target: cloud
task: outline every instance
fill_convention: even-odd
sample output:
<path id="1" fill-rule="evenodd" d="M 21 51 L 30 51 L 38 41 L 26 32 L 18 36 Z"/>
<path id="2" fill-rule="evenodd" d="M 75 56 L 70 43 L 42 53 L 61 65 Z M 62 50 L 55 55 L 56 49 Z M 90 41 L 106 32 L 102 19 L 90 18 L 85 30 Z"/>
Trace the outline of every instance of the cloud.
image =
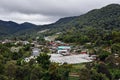
<path id="1" fill-rule="evenodd" d="M 36 24 L 49 24 L 55 22 L 57 20 L 56 17 L 51 17 L 38 14 L 30 14 L 16 13 L 12 13 L 6 14 L 6 13 L 2 15 L 1 14 L 0 19 L 7 21 L 9 20 L 10 21 L 14 21 L 20 23 L 26 22 L 30 22 Z"/>
<path id="2" fill-rule="evenodd" d="M 54 22 L 60 18 L 62 17 L 75 16 L 80 15 L 89 11 L 90 10 L 97 8 L 100 8 L 106 5 L 113 3 L 120 3 L 120 0 L 0 0 L 0 19 L 8 20 L 12 20 L 18 22 L 24 22 L 26 21 L 38 24 L 46 24 Z"/>

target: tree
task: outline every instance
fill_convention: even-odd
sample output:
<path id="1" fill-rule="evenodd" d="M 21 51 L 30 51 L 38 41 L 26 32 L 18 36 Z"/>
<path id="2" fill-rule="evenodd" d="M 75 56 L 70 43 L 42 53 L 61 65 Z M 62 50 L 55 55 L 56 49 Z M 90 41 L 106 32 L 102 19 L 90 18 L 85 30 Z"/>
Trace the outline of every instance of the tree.
<path id="1" fill-rule="evenodd" d="M 40 66 L 36 66 L 32 69 L 30 77 L 30 80 L 41 80 L 44 74 L 44 73 L 41 67 Z"/>
<path id="2" fill-rule="evenodd" d="M 6 75 L 8 76 L 9 80 L 13 80 L 15 77 L 16 72 L 17 68 L 17 65 L 16 67 L 15 62 L 11 61 L 7 62 L 7 64 L 5 65 Z"/>
<path id="3" fill-rule="evenodd" d="M 95 70 L 93 69 L 91 72 L 91 80 L 109 80 L 106 76 L 105 74 L 99 73 Z"/>
<path id="4" fill-rule="evenodd" d="M 23 47 L 24 51 L 29 51 L 30 49 L 30 44 L 24 45 L 24 49 Z"/>
<path id="5" fill-rule="evenodd" d="M 111 73 L 114 80 L 119 80 L 120 78 L 120 70 L 118 69 L 111 69 Z"/>
<path id="6" fill-rule="evenodd" d="M 113 44 L 111 48 L 111 52 L 114 54 L 119 54 L 120 56 L 120 43 L 117 43 Z"/>
<path id="7" fill-rule="evenodd" d="M 24 80 L 24 78 L 26 75 L 24 73 L 24 68 L 20 66 L 19 66 L 16 71 L 15 78 L 18 80 Z"/>
<path id="8" fill-rule="evenodd" d="M 58 71 L 60 71 L 59 75 L 61 72 L 61 77 L 60 75 L 61 79 L 62 80 L 69 80 L 69 73 L 71 69 L 72 66 L 67 64 L 68 63 L 63 63 L 65 64 L 61 65 L 59 69 L 61 69 Z"/>
<path id="9" fill-rule="evenodd" d="M 52 63 L 49 68 L 48 70 L 49 72 L 49 76 L 50 80 L 60 80 L 60 77 L 58 72 L 59 66 L 60 65 L 56 63 Z"/>
<path id="10" fill-rule="evenodd" d="M 48 53 L 50 52 L 49 48 L 45 47 L 41 50 L 43 51 L 41 52 Z"/>
<path id="11" fill-rule="evenodd" d="M 85 69 L 81 69 L 79 73 L 79 80 L 90 80 L 90 71 L 88 69 L 84 68 Z"/>
<path id="12" fill-rule="evenodd" d="M 4 67 L 4 63 L 3 65 L 0 61 L 0 74 L 3 74 L 5 70 Z"/>
<path id="13" fill-rule="evenodd" d="M 101 61 L 105 61 L 105 60 L 111 53 L 107 51 L 103 50 L 100 49 L 97 53 L 100 53 L 98 55 L 100 56 L 98 56 Z"/>
<path id="14" fill-rule="evenodd" d="M 106 63 L 99 63 L 97 70 L 98 73 L 101 73 L 106 75 L 106 77 L 107 77 L 111 80 L 112 78 L 112 77 L 106 65 L 104 64 Z"/>
<path id="15" fill-rule="evenodd" d="M 119 43 L 120 41 L 120 31 L 113 31 L 112 34 L 112 39 L 113 43 Z"/>
<path id="16" fill-rule="evenodd" d="M 12 53 L 12 58 L 13 60 L 17 60 L 21 58 L 22 58 L 23 54 L 17 52 L 13 52 L 15 53 Z"/>
<path id="17" fill-rule="evenodd" d="M 49 61 L 50 57 L 50 56 L 45 53 L 40 53 L 40 54 L 37 58 L 37 62 L 41 65 L 43 69 L 48 69 L 50 64 L 50 59 Z"/>

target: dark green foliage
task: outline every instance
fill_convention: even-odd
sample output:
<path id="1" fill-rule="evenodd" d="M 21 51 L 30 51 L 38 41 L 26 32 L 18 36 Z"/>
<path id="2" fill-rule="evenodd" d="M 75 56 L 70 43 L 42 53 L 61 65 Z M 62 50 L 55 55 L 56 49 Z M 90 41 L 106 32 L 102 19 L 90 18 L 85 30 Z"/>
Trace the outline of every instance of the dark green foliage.
<path id="1" fill-rule="evenodd" d="M 112 69 L 111 72 L 114 80 L 116 79 L 120 79 L 120 70 L 118 69 Z"/>
<path id="2" fill-rule="evenodd" d="M 9 60 L 10 58 L 12 53 L 8 47 L 2 44 L 0 44 L 0 55 L 4 57 L 4 59 Z"/>
<path id="3" fill-rule="evenodd" d="M 111 49 L 113 54 L 119 54 L 120 56 L 120 43 L 115 43 L 117 44 L 113 44 Z"/>
<path id="4" fill-rule="evenodd" d="M 99 73 L 95 70 L 92 70 L 91 73 L 91 80 L 109 80 L 106 76 L 105 74 Z"/>
<path id="5" fill-rule="evenodd" d="M 15 77 L 16 72 L 17 68 L 17 65 L 16 67 L 15 62 L 11 61 L 7 62 L 7 64 L 5 66 L 5 73 L 8 77 L 10 80 L 14 79 Z"/>
<path id="6" fill-rule="evenodd" d="M 41 53 L 37 58 L 37 62 L 42 66 L 42 68 L 48 69 L 50 64 L 50 59 L 49 61 L 50 57 L 50 56 L 45 53 Z"/>
<path id="7" fill-rule="evenodd" d="M 23 48 L 25 51 L 29 51 L 30 49 L 30 44 L 24 45 L 24 48 Z"/>
<path id="8" fill-rule="evenodd" d="M 100 73 L 104 74 L 111 80 L 112 78 L 110 73 L 107 67 L 104 63 L 100 63 L 98 66 L 97 72 Z"/>
<path id="9" fill-rule="evenodd" d="M 41 80 L 43 76 L 44 73 L 43 72 L 42 68 L 38 66 L 37 66 L 33 68 L 31 72 L 30 79 L 31 80 Z"/>
<path id="10" fill-rule="evenodd" d="M 99 52 L 98 50 L 99 58 L 102 62 L 103 61 L 111 54 L 110 52 L 102 50 L 100 50 Z"/>
<path id="11" fill-rule="evenodd" d="M 5 36 L 10 37 L 11 35 L 11 38 L 13 34 L 20 34 L 19 35 L 27 33 L 26 31 L 29 31 L 31 29 L 33 29 L 37 27 L 36 25 L 30 23 L 26 23 L 20 24 L 10 21 L 4 21 L 0 20 L 0 32 L 1 36 Z M 28 33 L 29 33 L 30 32 L 28 32 Z M 16 35 L 14 35 L 14 36 L 15 36 Z"/>
<path id="12" fill-rule="evenodd" d="M 4 73 L 4 66 L 0 61 L 0 74 Z"/>
<path id="13" fill-rule="evenodd" d="M 15 75 L 18 80 L 23 80 L 25 76 L 26 76 L 24 72 L 24 68 L 22 67 L 18 67 L 16 71 L 16 74 Z"/>
<path id="14" fill-rule="evenodd" d="M 13 56 L 11 58 L 14 60 L 18 60 L 18 59 L 23 57 L 23 54 L 16 52 L 15 52 L 11 54 Z"/>
<path id="15" fill-rule="evenodd" d="M 60 68 L 59 66 L 59 71 L 57 72 L 61 72 L 58 74 L 60 74 L 61 80 L 68 80 L 69 74 L 71 67 L 71 65 L 67 65 L 65 62 Z"/>
<path id="16" fill-rule="evenodd" d="M 90 78 L 90 71 L 87 69 L 81 69 L 79 75 L 80 79 L 79 77 L 79 80 L 89 80 Z"/>

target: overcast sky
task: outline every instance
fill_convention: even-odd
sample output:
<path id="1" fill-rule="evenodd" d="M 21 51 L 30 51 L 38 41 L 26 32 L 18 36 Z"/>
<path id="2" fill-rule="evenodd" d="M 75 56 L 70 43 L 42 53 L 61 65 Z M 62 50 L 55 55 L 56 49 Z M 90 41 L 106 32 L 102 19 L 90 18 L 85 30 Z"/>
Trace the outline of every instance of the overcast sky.
<path id="1" fill-rule="evenodd" d="M 120 1 L 120 0 L 0 0 L 0 18 L 1 20 L 5 20 L 9 21 L 10 20 L 20 23 L 26 22 L 30 22 L 36 24 L 47 24 L 52 23 L 63 17 L 76 16 L 83 14 L 89 11 L 89 10 L 101 8 L 102 7 L 112 3 L 118 3 L 119 5 Z"/>

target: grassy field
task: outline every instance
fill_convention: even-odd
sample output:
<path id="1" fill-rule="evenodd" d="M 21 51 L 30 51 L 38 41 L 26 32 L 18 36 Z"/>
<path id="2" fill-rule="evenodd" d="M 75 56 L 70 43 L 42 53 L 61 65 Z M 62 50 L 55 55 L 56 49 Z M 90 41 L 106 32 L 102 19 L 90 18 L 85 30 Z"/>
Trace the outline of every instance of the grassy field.
<path id="1" fill-rule="evenodd" d="M 71 73 L 77 73 L 81 70 L 79 69 L 85 68 L 85 63 L 81 63 L 83 64 L 73 64 L 72 66 Z"/>
<path id="2" fill-rule="evenodd" d="M 85 63 L 81 63 L 83 64 L 73 64 L 72 67 L 69 77 L 69 80 L 79 80 L 79 73 L 80 69 L 85 68 Z"/>
<path id="3" fill-rule="evenodd" d="M 69 77 L 69 80 L 79 80 L 79 78 L 77 77 Z"/>

